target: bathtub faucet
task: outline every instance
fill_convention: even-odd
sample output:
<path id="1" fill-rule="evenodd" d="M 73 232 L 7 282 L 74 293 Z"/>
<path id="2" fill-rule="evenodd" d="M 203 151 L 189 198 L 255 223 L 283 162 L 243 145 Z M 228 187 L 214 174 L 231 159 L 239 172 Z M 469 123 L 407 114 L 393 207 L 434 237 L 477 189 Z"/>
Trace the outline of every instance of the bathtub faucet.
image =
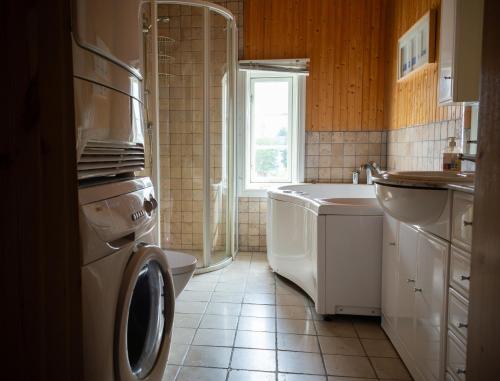
<path id="1" fill-rule="evenodd" d="M 372 175 L 374 172 L 380 174 L 381 172 L 379 165 L 376 162 L 372 161 L 361 165 L 359 169 L 361 170 L 365 170 L 366 172 L 367 184 L 373 184 L 373 179 Z"/>

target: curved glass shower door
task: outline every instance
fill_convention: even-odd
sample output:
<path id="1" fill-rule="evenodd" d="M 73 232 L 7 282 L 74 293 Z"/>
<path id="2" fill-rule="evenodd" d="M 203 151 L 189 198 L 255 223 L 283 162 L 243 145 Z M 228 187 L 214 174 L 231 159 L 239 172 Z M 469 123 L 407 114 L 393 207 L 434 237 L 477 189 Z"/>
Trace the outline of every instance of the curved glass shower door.
<path id="1" fill-rule="evenodd" d="M 234 44 L 235 24 L 231 14 L 222 8 L 201 2 L 168 1 L 158 1 L 158 60 L 159 106 L 161 214 L 160 230 L 162 247 L 168 250 L 179 251 L 195 255 L 198 259 L 198 268 L 218 268 L 232 257 L 232 236 L 231 232 L 233 185 L 231 142 L 233 137 L 234 82 L 235 74 Z"/>

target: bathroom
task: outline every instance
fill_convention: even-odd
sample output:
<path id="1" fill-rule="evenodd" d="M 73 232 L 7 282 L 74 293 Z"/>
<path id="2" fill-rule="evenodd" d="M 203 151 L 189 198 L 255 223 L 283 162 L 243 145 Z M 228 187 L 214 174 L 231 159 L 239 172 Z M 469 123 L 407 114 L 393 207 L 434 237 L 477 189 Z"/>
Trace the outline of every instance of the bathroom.
<path id="1" fill-rule="evenodd" d="M 6 137 L 1 163 L 7 179 L 6 215 L 17 217 L 6 228 L 2 272 L 7 307 L 5 344 L 10 348 L 6 372 L 10 379 L 66 380 L 251 381 L 429 380 L 433 381 L 497 380 L 500 308 L 494 303 L 500 293 L 498 215 L 498 123 L 500 8 L 494 0 L 211 0 L 167 0 L 135 1 L 57 0 L 48 8 L 39 0 L 27 4 L 8 0 L 4 12 L 9 75 Z M 116 153 L 130 161 L 117 169 L 106 165 Z M 96 125 L 109 126 L 110 136 L 92 135 Z M 98 166 L 90 156 L 103 153 Z"/>

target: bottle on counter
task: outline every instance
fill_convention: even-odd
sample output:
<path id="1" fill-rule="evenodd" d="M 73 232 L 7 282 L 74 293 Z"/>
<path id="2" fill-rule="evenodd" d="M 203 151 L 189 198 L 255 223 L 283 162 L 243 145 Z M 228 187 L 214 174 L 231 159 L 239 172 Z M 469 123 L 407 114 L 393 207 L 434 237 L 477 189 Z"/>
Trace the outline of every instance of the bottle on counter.
<path id="1" fill-rule="evenodd" d="M 450 137 L 449 140 L 448 146 L 443 152 L 443 171 L 461 171 L 461 160 L 459 159 L 460 151 L 457 147 L 455 137 Z"/>

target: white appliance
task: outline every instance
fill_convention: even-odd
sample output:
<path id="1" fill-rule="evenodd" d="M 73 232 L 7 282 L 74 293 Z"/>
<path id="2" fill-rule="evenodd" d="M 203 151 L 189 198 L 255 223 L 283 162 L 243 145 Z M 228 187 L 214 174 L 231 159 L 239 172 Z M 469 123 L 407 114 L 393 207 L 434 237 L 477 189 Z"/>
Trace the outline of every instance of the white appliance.
<path id="1" fill-rule="evenodd" d="M 142 31 L 143 15 L 147 14 L 149 3 L 138 0 L 72 0 L 73 73 L 74 77 L 75 107 L 78 176 L 79 180 L 123 174 L 131 174 L 144 168 L 144 141 L 142 43 L 143 38 Z"/>
<path id="2" fill-rule="evenodd" d="M 152 185 L 148 178 L 138 178 L 128 181 L 116 182 L 79 189 L 81 241 L 82 247 L 82 290 L 84 365 L 84 379 L 88 381 L 123 381 L 142 380 L 161 381 L 168 357 L 174 313 L 175 297 L 173 278 L 166 254 L 154 242 L 152 231 L 155 225 L 156 202 Z"/>

